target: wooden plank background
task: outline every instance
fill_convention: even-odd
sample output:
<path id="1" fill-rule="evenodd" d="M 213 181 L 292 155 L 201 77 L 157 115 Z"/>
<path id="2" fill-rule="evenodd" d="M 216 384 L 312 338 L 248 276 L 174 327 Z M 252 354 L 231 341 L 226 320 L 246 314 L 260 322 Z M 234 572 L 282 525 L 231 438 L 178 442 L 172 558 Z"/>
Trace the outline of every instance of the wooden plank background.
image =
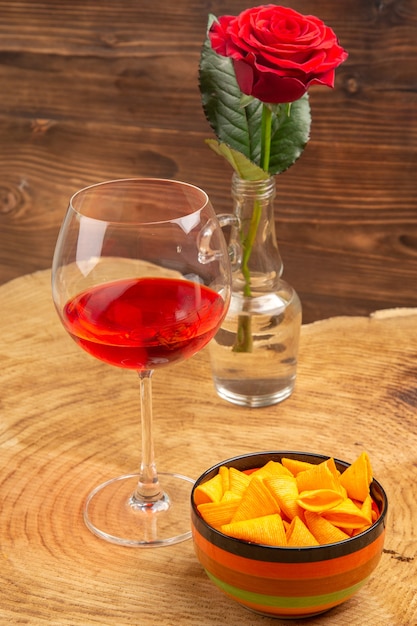
<path id="1" fill-rule="evenodd" d="M 230 209 L 230 169 L 204 145 L 204 138 L 212 136 L 201 108 L 197 77 L 200 50 L 205 34 L 208 13 L 235 14 L 257 2 L 230 0 L 117 0 L 0 0 L 0 283 L 29 272 L 49 267 L 57 232 L 71 194 L 81 187 L 105 179 L 135 176 L 156 176 L 182 179 L 205 188 L 219 213 Z M 337 314 L 366 314 L 380 308 L 417 305 L 417 0 L 288 0 L 282 3 L 304 13 L 313 13 L 333 27 L 351 57 L 338 71 L 335 89 L 315 88 L 310 91 L 313 120 L 311 140 L 299 163 L 278 178 L 276 217 L 279 242 L 285 265 L 284 277 L 295 287 L 302 299 L 305 323 Z"/>

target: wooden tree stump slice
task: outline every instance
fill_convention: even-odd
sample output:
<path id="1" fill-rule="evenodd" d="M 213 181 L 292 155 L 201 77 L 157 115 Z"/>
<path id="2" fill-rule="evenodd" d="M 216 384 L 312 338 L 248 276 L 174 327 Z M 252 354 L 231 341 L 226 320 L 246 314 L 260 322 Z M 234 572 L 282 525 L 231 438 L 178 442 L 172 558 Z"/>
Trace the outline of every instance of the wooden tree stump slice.
<path id="1" fill-rule="evenodd" d="M 145 550 L 117 547 L 94 537 L 84 525 L 81 511 L 87 493 L 102 480 L 138 469 L 140 440 L 138 382 L 135 374 L 104 365 L 81 351 L 62 329 L 50 296 L 50 271 L 43 271 L 11 281 L 1 287 L 0 414 L 0 624 L 79 626 L 97 625 L 196 626 L 277 624 L 247 612 L 220 593 L 210 582 L 195 558 L 191 541 L 166 548 Z M 417 622 L 417 507 L 417 309 L 381 311 L 369 317 L 338 317 L 303 326 L 298 377 L 294 395 L 279 406 L 249 410 L 226 403 L 215 395 L 206 350 L 187 362 L 154 373 L 155 448 L 160 471 L 177 471 L 195 478 L 212 464 L 240 453 L 270 449 L 315 451 L 352 462 L 364 448 L 368 451 L 376 477 L 386 489 L 389 500 L 387 538 L 381 562 L 367 585 L 351 600 L 323 616 L 309 620 L 310 625 L 352 626 L 361 625 L 411 626 Z"/>

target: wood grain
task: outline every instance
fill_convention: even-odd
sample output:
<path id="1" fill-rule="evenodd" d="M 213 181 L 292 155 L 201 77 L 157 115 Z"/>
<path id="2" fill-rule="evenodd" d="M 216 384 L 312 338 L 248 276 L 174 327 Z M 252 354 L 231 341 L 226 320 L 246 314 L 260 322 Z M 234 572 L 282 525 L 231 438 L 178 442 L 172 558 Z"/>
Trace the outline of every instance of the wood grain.
<path id="1" fill-rule="evenodd" d="M 202 112 L 198 89 L 198 62 L 208 14 L 235 14 L 254 3 L 231 0 L 204 2 L 193 0 L 139 2 L 135 0 L 76 0 L 0 1 L 0 283 L 50 265 L 57 232 L 71 194 L 84 185 L 115 177 L 152 176 L 179 178 L 206 188 L 218 212 L 231 210 L 230 187 L 231 171 L 203 143 L 212 134 Z M 305 13 L 313 12 L 334 28 L 350 57 L 337 73 L 335 89 L 315 88 L 311 90 L 313 121 L 311 141 L 299 162 L 279 178 L 276 220 L 287 280 L 294 285 L 301 297 L 306 323 L 336 314 L 365 315 L 379 308 L 417 305 L 417 181 L 417 0 L 346 0 L 342 3 L 329 0 L 291 0 L 285 4 Z"/>
<path id="2" fill-rule="evenodd" d="M 225 597 L 210 582 L 196 560 L 191 542 L 150 550 L 116 547 L 94 537 L 83 524 L 81 509 L 87 493 L 102 480 L 137 469 L 140 442 L 138 384 L 135 374 L 107 366 L 86 355 L 70 340 L 60 324 L 51 300 L 49 270 L 18 278 L 0 287 L 2 340 L 0 352 L 0 624 L 60 625 L 58 626 L 119 625 L 173 626 L 273 625 L 277 622 L 247 612 Z M 212 464 L 241 453 L 271 449 L 315 451 L 351 461 L 365 448 L 373 461 L 374 473 L 388 492 L 389 508 L 386 545 L 380 564 L 367 585 L 349 602 L 321 617 L 309 620 L 310 625 L 353 626 L 376 624 L 383 626 L 413 626 L 417 621 L 417 530 L 415 522 L 416 483 L 417 335 L 417 308 L 381 312 L 370 317 L 339 317 L 302 326 L 299 373 L 294 395 L 282 404 L 262 409 L 243 409 L 220 400 L 213 390 L 206 351 L 189 361 L 154 373 L 155 442 L 160 471 L 179 471 L 194 478 Z M 304 621 L 279 622 L 302 626 Z"/>

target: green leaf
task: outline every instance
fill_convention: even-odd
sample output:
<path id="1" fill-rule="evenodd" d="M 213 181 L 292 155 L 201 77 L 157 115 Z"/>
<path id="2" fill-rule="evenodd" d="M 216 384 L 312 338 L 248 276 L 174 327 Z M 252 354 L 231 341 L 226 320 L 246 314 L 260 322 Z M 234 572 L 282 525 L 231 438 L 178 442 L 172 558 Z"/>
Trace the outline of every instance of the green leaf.
<path id="1" fill-rule="evenodd" d="M 218 140 L 219 145 L 226 144 L 227 149 L 223 147 L 216 151 L 227 159 L 230 164 L 241 168 L 243 162 L 234 153 L 238 152 L 260 169 L 262 116 L 263 103 L 257 99 L 243 95 L 237 83 L 232 60 L 214 53 L 207 35 L 201 52 L 199 72 L 200 88 L 204 113 Z M 301 155 L 309 139 L 311 120 L 308 94 L 292 104 L 289 108 L 287 104 L 278 104 L 268 105 L 273 114 L 272 125 L 271 152 L 269 170 L 270 175 L 278 174 L 289 168 Z M 208 29 L 216 18 L 212 14 L 209 18 Z M 213 148 L 214 144 L 208 143 Z"/>
<path id="2" fill-rule="evenodd" d="M 207 139 L 206 142 L 213 151 L 217 154 L 224 157 L 242 179 L 252 181 L 263 180 L 268 178 L 269 174 L 248 159 L 240 152 L 233 149 L 225 143 L 220 143 L 214 139 Z"/>
<path id="3" fill-rule="evenodd" d="M 200 59 L 200 70 L 199 75 L 203 109 L 206 116 L 219 141 L 244 154 L 249 160 L 259 163 L 260 154 L 262 102 L 253 98 L 250 102 L 246 97 L 241 104 L 242 93 L 237 83 L 231 59 L 221 56 L 214 52 L 207 36 L 204 43 Z M 214 20 L 212 15 L 209 24 Z"/>
<path id="4" fill-rule="evenodd" d="M 280 173 L 284 171 L 294 164 L 301 155 L 310 137 L 311 115 L 308 94 L 305 94 L 302 98 L 292 103 L 288 113 L 288 107 L 286 104 L 280 105 L 280 109 L 273 113 L 271 151 L 269 171 L 272 175 Z"/>

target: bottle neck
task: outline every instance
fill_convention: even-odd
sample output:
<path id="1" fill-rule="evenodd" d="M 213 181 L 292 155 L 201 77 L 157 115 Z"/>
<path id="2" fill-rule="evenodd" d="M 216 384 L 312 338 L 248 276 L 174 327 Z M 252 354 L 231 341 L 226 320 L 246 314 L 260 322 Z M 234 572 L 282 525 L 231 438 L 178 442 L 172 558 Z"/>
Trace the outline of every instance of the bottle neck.
<path id="1" fill-rule="evenodd" d="M 232 181 L 232 195 L 234 202 L 234 212 L 239 221 L 239 225 L 232 234 L 238 241 L 242 249 L 242 259 L 239 270 L 234 274 L 234 288 L 243 290 L 245 295 L 252 296 L 258 293 L 276 289 L 283 270 L 283 266 L 278 247 L 275 231 L 274 200 L 276 191 L 274 177 L 259 181 L 251 181 L 243 180 L 234 173 Z"/>

